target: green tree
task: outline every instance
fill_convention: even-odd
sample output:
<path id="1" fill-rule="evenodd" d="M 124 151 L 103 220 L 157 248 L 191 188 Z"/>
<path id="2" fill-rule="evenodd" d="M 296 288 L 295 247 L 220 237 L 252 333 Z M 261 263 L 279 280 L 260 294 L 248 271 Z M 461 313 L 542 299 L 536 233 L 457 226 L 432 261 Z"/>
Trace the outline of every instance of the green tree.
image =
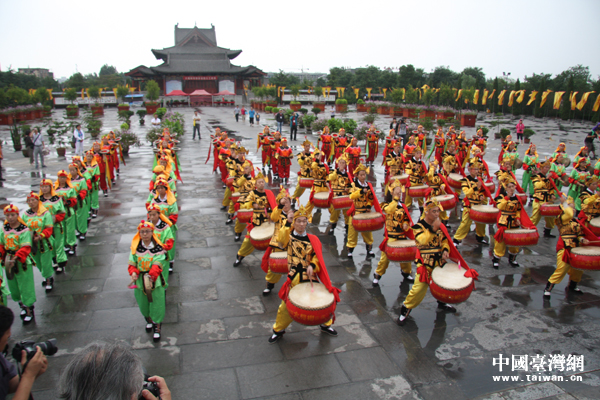
<path id="1" fill-rule="evenodd" d="M 562 98 L 562 102 L 560 111 L 560 115 L 561 119 L 566 120 L 570 119 L 572 111 L 571 110 L 571 103 L 569 100 L 571 93 L 573 93 L 574 85 L 574 78 L 572 74 L 568 79 L 567 84 L 566 90 Z"/>
<path id="2" fill-rule="evenodd" d="M 78 72 L 74 74 L 63 84 L 67 87 L 75 89 L 77 91 L 82 91 L 80 90 L 86 87 L 86 81 L 84 77 L 81 73 Z"/>
<path id="3" fill-rule="evenodd" d="M 129 93 L 129 91 L 127 87 L 118 84 L 117 89 L 117 97 L 121 98 L 122 103 L 126 103 L 126 97 Z M 147 82 L 146 87 L 147 93 L 146 97 L 150 100 L 150 94 L 151 96 L 149 87 L 152 87 L 152 91 L 156 88 L 159 92 L 158 86 L 156 82 L 152 80 L 152 81 Z M 152 82 L 154 83 L 154 85 L 149 83 Z M 152 95 L 156 94 L 153 91 Z M 156 99 L 158 99 L 158 95 L 157 94 Z"/>
<path id="4" fill-rule="evenodd" d="M 480 87 L 485 85 L 486 79 L 485 80 L 485 75 L 482 70 L 482 68 L 476 67 L 467 67 L 462 71 L 461 75 L 463 80 L 465 76 L 469 76 L 475 79 L 475 83 L 471 86 L 477 87 Z M 463 85 L 462 87 L 464 88 L 467 87 Z M 463 81 L 464 84 L 464 80 Z"/>
<path id="5" fill-rule="evenodd" d="M 64 98 L 72 103 L 76 100 L 77 96 L 77 90 L 74 88 L 69 88 L 65 90 L 64 94 Z"/>
<path id="6" fill-rule="evenodd" d="M 538 93 L 536 97 L 536 101 L 534 103 L 534 113 L 535 117 L 540 118 L 544 116 L 544 111 L 542 107 L 540 107 L 542 94 L 547 88 L 546 77 L 542 77 L 539 82 L 539 84 L 537 88 Z"/>
<path id="7" fill-rule="evenodd" d="M 439 88 L 443 82 L 451 86 L 455 84 L 455 83 L 458 78 L 458 74 L 450 69 L 449 66 L 439 66 L 429 75 L 430 83 L 431 87 Z"/>
<path id="8" fill-rule="evenodd" d="M 99 76 L 114 75 L 118 73 L 117 68 L 111 65 L 110 67 L 108 64 L 104 64 L 101 68 L 99 72 Z"/>
<path id="9" fill-rule="evenodd" d="M 440 87 L 439 96 L 439 104 L 442 105 L 446 106 L 450 106 L 453 104 L 454 98 L 454 93 L 452 88 L 449 84 L 442 83 Z"/>

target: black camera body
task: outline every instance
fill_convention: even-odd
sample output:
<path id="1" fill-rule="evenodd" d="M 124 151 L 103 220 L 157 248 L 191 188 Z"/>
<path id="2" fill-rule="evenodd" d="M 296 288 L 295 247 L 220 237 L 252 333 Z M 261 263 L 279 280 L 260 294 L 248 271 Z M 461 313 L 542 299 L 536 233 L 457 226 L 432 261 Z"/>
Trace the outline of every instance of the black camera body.
<path id="1" fill-rule="evenodd" d="M 142 391 L 145 389 L 147 390 L 154 396 L 158 399 L 160 399 L 160 390 L 158 384 L 159 383 L 149 381 L 149 377 L 151 377 L 147 374 L 144 374 L 144 380 L 143 384 Z M 140 392 L 138 399 L 143 400 L 144 398 Z"/>
<path id="2" fill-rule="evenodd" d="M 22 350 L 25 350 L 27 354 L 27 361 L 31 360 L 37 352 L 37 347 L 39 346 L 44 355 L 49 356 L 56 354 L 58 350 L 57 344 L 57 339 L 51 339 L 44 342 L 36 343 L 33 341 L 22 341 L 16 344 L 15 345 L 12 352 L 12 355 L 15 360 L 20 362 L 21 358 L 21 354 Z"/>

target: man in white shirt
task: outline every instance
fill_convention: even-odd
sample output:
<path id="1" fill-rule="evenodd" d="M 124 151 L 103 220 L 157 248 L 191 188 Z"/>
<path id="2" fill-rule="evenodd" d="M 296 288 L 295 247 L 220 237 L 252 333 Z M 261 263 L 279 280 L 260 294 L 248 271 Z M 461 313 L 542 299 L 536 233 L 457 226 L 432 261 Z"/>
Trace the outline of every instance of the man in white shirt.
<path id="1" fill-rule="evenodd" d="M 200 140 L 201 139 L 200 130 L 200 124 L 201 118 L 197 111 L 194 111 L 193 124 L 193 140 L 195 139 L 196 133 L 197 132 L 198 132 L 198 136 Z"/>
<path id="2" fill-rule="evenodd" d="M 73 136 L 75 140 L 75 155 L 82 157 L 83 157 L 83 141 L 85 137 L 82 129 L 80 124 L 78 124 L 75 129 L 73 133 Z"/>
<path id="3" fill-rule="evenodd" d="M 44 140 L 41 132 L 38 132 L 38 128 L 33 128 L 32 133 L 33 131 L 32 139 L 34 146 L 33 152 L 36 165 L 35 166 L 36 169 L 39 168 L 38 159 L 41 158 L 41 162 L 42 168 L 45 168 L 43 152 L 44 146 Z"/>
<path id="4" fill-rule="evenodd" d="M 151 121 L 153 127 L 159 127 L 161 125 L 161 121 L 157 114 L 154 114 L 153 117 L 154 117 Z"/>

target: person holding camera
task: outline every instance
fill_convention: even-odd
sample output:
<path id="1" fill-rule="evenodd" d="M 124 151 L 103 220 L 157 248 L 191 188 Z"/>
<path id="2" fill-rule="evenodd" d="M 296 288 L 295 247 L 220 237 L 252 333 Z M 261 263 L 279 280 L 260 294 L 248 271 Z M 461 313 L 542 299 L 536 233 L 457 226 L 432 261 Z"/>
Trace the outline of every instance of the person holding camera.
<path id="1" fill-rule="evenodd" d="M 24 369 L 19 377 L 15 365 L 7 361 L 4 354 L 0 354 L 0 400 L 4 400 L 8 394 L 15 393 L 13 400 L 25 400 L 29 398 L 34 381 L 45 372 L 48 366 L 48 362 L 46 357 L 38 345 L 37 350 L 31 358 L 25 349 L 21 349 L 21 363 Z M 0 349 L 5 349 L 8 345 L 8 341 L 11 335 L 11 327 L 14 320 L 14 314 L 7 306 L 0 306 Z"/>
<path id="2" fill-rule="evenodd" d="M 163 377 L 155 376 L 149 377 L 145 374 L 141 359 L 128 346 L 120 342 L 109 344 L 96 342 L 90 344 L 72 358 L 63 371 L 59 381 L 58 394 L 58 399 L 74 400 L 78 399 L 95 400 L 113 399 L 124 400 L 134 400 L 139 399 L 154 400 L 158 399 L 171 400 L 171 393 Z"/>

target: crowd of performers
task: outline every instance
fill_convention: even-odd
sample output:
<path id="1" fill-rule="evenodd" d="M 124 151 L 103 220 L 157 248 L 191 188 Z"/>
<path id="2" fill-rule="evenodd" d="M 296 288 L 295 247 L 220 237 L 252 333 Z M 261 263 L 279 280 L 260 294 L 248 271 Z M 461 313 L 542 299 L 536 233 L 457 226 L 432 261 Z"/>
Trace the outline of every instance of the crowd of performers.
<path id="1" fill-rule="evenodd" d="M 90 150 L 85 152 L 83 157 L 74 156 L 71 163 L 57 173 L 57 180 L 41 179 L 39 192 L 31 190 L 26 199 L 28 209 L 21 212 L 16 205 L 10 204 L 3 209 L 5 218 L 0 239 L 0 255 L 5 273 L 2 280 L 2 302 L 7 305 L 7 294 L 21 306 L 20 316 L 24 324 L 30 323 L 34 318 L 34 306 L 36 298 L 33 268 L 37 267 L 42 276 L 42 285 L 47 293 L 52 291 L 55 284 L 54 275 L 61 274 L 66 270 L 68 257 L 76 255 L 77 244 L 81 241 L 85 241 L 90 223 L 98 214 L 100 205 L 99 198 L 101 191 L 106 198 L 119 175 L 121 163 L 125 165 L 120 140 L 112 132 L 102 137 L 101 142 L 95 142 Z"/>
<path id="2" fill-rule="evenodd" d="M 281 303 L 269 342 L 276 343 L 292 320 L 315 326 L 302 320 L 306 311 L 299 311 L 291 289 L 302 283 L 321 282 L 332 296 L 333 308 L 339 299 L 338 290 L 331 286 L 317 237 L 306 233 L 306 225 L 311 222 L 314 208 L 328 208 L 330 213 L 328 233 L 332 235 L 343 215 L 346 232 L 347 257 L 352 258 L 360 234 L 366 246 L 367 258 L 375 258 L 373 232 L 384 228 L 384 239 L 380 246 L 381 254 L 372 285 L 378 285 L 391 261 L 400 263 L 403 279 L 413 285 L 402 306 L 398 322 L 403 325 L 411 311 L 421 303 L 429 286 L 441 311 L 456 312 L 451 304 L 466 300 L 479 274 L 468 266 L 457 250 L 475 222 L 475 238 L 478 245 L 487 246 L 486 226 L 490 226 L 489 236 L 494 238 L 490 267 L 498 269 L 503 256 L 507 256 L 509 266 L 519 267 L 517 257 L 521 248 L 537 244 L 539 237 L 537 226 L 544 216 L 544 238 L 555 238 L 554 228 L 558 228 L 557 261 L 556 271 L 549 279 L 543 295 L 549 297 L 553 286 L 569 274 L 568 290 L 573 293 L 582 293 L 577 286 L 585 269 L 600 269 L 600 247 L 589 247 L 600 243 L 600 192 L 598 188 L 599 162 L 591 166 L 586 147 L 582 147 L 571 161 L 562 142 L 551 157 L 542 160 L 533 144 L 529 145 L 522 160 L 510 135 L 503 140 L 499 161 L 500 169 L 492 174 L 486 161 L 487 139 L 480 128 L 472 139 L 450 127 L 449 132 L 437 131 L 428 152 L 425 132 L 420 125 L 405 143 L 391 131 L 383 140 L 384 196 L 381 204 L 372 185 L 367 178 L 378 154 L 381 135 L 373 126 L 368 132 L 365 148 L 358 146 L 357 140 L 342 129 L 333 135 L 326 127 L 319 135 L 316 149 L 308 139 L 302 143 L 303 150 L 295 156 L 299 166 L 297 185 L 291 196 L 286 187 L 289 181 L 292 152 L 279 132 L 271 132 L 267 126 L 258 135 L 258 146 L 262 154 L 262 168 L 257 168 L 247 157 L 249 152 L 219 130 L 213 135 L 214 171 L 219 170 L 225 191 L 222 210 L 227 212 L 227 225 L 234 222 L 235 242 L 246 232 L 234 264 L 237 268 L 253 250 L 265 251 L 261 263 L 267 283 L 262 295 L 269 295 L 284 274 L 288 277 L 279 291 Z M 453 236 L 448 221 L 450 212 L 462 203 L 462 216 Z M 274 179 L 281 184 L 277 196 L 266 188 L 265 168 L 270 168 Z M 338 335 L 331 325 L 336 318 L 319 321 L 322 332 Z M 306 190 L 310 191 L 309 201 L 302 206 L 298 200 Z M 521 183 L 516 180 L 515 170 L 522 167 L 525 171 Z M 410 214 L 418 206 L 420 213 L 418 221 L 413 221 Z M 533 210 L 530 216 L 525 210 L 528 201 Z M 585 251 L 573 251 L 582 246 L 588 247 Z M 413 278 L 413 261 L 417 267 Z M 453 284 L 467 286 L 454 289 Z"/>

